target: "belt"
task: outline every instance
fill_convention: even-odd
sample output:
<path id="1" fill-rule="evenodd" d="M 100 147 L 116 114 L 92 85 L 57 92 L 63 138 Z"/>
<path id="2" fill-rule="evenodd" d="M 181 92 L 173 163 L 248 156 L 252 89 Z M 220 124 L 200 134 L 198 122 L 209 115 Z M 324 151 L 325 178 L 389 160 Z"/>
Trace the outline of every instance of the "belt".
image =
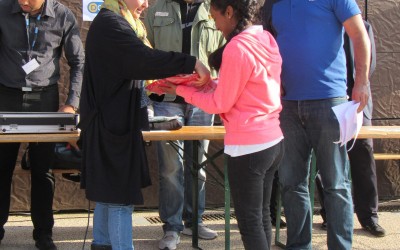
<path id="1" fill-rule="evenodd" d="M 25 87 L 21 87 L 21 91 L 26 92 L 39 92 L 44 91 L 48 89 L 55 88 L 53 87 L 58 87 L 58 85 L 56 84 L 51 84 L 53 85 L 43 86 L 39 86 Z"/>
<path id="2" fill-rule="evenodd" d="M 55 88 L 58 88 L 58 84 L 54 84 L 46 86 L 40 86 L 22 87 L 18 87 L 16 88 L 4 86 L 5 85 L 0 84 L 0 89 L 2 89 L 15 92 L 20 92 L 20 91 L 29 93 L 30 92 L 39 92 L 44 91 Z"/>

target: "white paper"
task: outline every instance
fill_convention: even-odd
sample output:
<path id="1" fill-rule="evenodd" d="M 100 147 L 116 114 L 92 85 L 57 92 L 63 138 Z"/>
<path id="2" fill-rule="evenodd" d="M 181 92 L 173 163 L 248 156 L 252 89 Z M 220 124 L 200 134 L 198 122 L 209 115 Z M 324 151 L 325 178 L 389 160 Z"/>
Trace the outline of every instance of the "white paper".
<path id="1" fill-rule="evenodd" d="M 339 141 L 333 143 L 340 143 L 340 147 L 344 145 L 353 138 L 356 139 L 360 130 L 362 126 L 363 116 L 363 112 L 356 113 L 360 104 L 353 101 L 350 101 L 345 103 L 332 107 L 332 109 L 336 116 L 338 120 L 340 129 L 340 136 Z M 349 150 L 353 147 L 351 146 L 348 150 Z"/>
<path id="2" fill-rule="evenodd" d="M 93 21 L 93 20 L 100 10 L 101 5 L 103 4 L 103 0 L 83 0 L 82 11 L 83 21 Z"/>
<path id="3" fill-rule="evenodd" d="M 35 70 L 36 69 L 40 66 L 36 59 L 34 58 L 24 65 L 22 67 L 26 74 L 28 74 Z"/>

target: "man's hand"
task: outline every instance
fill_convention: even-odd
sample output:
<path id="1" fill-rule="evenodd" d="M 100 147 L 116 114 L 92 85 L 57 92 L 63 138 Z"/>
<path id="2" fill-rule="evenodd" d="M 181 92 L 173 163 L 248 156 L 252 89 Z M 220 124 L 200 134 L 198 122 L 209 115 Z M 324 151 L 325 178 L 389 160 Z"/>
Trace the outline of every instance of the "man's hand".
<path id="1" fill-rule="evenodd" d="M 70 105 L 64 105 L 59 108 L 58 112 L 62 112 L 75 114 L 76 113 L 74 107 Z"/>
<path id="2" fill-rule="evenodd" d="M 368 88 L 369 83 L 362 83 L 356 84 L 355 82 L 355 84 L 352 91 L 352 97 L 351 97 L 353 101 L 361 103 L 360 104 L 360 106 L 358 108 L 357 112 L 361 112 L 367 104 L 368 102 L 370 93 L 369 92 L 369 86 Z"/>

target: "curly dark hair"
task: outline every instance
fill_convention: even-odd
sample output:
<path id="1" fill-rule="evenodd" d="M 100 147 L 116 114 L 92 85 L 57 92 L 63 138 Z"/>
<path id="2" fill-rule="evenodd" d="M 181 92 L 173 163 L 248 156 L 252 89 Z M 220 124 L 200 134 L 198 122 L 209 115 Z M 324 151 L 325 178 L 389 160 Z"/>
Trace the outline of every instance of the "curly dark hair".
<path id="1" fill-rule="evenodd" d="M 210 4 L 214 9 L 219 10 L 221 14 L 224 14 L 228 6 L 232 7 L 234 12 L 234 16 L 238 22 L 234 30 L 228 35 L 226 44 L 212 53 L 209 57 L 208 62 L 211 68 L 213 68 L 218 71 L 219 71 L 222 61 L 222 55 L 224 50 L 226 46 L 233 37 L 237 35 L 245 29 L 248 25 L 261 23 L 261 9 L 264 1 L 258 0 L 211 0 Z"/>

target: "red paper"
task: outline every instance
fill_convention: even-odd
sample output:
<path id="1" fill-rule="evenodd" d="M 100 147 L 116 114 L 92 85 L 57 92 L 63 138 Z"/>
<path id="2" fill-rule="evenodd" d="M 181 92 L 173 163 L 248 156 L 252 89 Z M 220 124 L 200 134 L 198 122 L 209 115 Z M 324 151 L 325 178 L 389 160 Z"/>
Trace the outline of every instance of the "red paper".
<path id="1" fill-rule="evenodd" d="M 178 75 L 162 79 L 155 81 L 147 86 L 146 85 L 146 90 L 157 94 L 160 95 L 164 94 L 164 91 L 159 88 L 159 86 L 166 86 L 164 82 L 169 82 L 174 84 L 177 85 L 194 86 L 193 84 L 199 77 L 200 76 L 196 73 L 192 74 L 182 75 Z M 198 87 L 199 90 L 205 92 L 209 92 L 215 89 L 216 85 L 215 81 L 211 80 L 210 82 L 200 87 Z"/>

